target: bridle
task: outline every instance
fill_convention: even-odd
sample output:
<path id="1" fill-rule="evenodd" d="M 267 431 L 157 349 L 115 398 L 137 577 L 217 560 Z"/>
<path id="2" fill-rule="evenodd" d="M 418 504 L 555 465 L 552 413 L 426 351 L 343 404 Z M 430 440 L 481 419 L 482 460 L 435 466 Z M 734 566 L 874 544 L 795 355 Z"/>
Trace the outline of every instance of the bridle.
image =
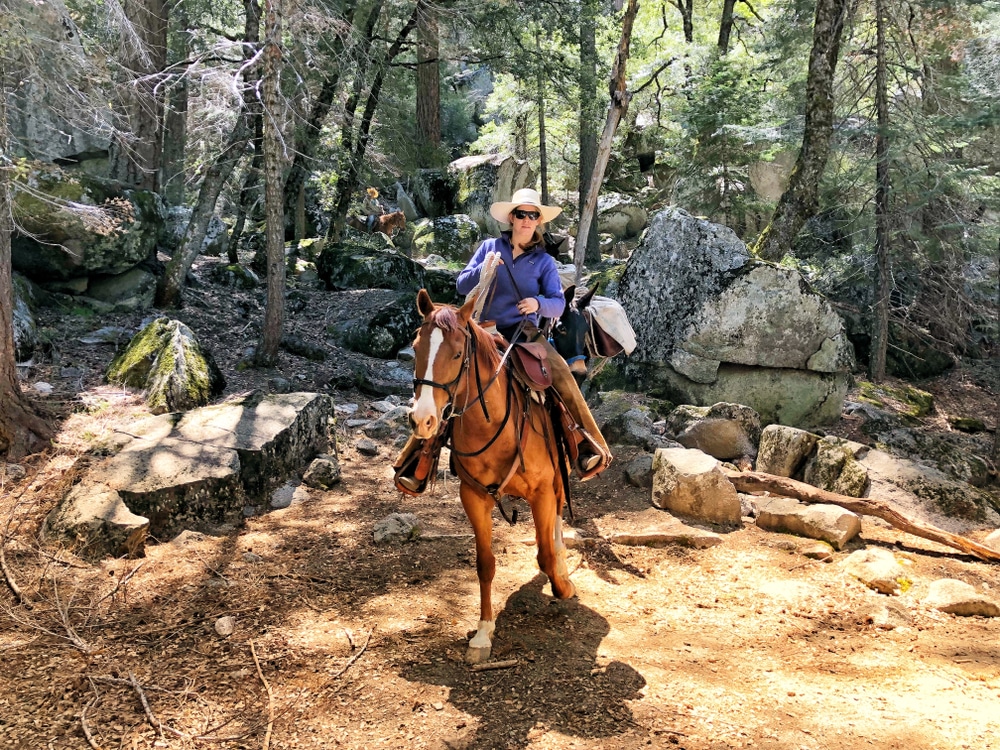
<path id="1" fill-rule="evenodd" d="M 448 421 L 455 416 L 454 407 L 454 396 L 452 389 L 460 380 L 463 374 L 468 370 L 470 362 L 470 356 L 468 340 L 464 350 L 464 358 L 461 366 L 455 378 L 447 383 L 440 383 L 433 380 L 413 377 L 413 389 L 415 394 L 417 386 L 422 385 L 443 390 L 448 395 L 448 400 L 443 409 L 441 418 L 442 422 Z M 447 416 L 444 414 L 451 409 L 451 413 Z M 467 336 L 471 337 L 470 333 L 466 332 Z"/>
<path id="2" fill-rule="evenodd" d="M 454 394 L 452 389 L 461 379 L 463 375 L 468 375 L 471 363 L 475 360 L 477 352 L 476 338 L 469 323 L 463 331 L 466 341 L 463 351 L 464 356 L 462 364 L 454 379 L 446 383 L 440 383 L 436 381 L 424 378 L 413 378 L 414 394 L 418 385 L 424 385 L 442 390 L 448 395 L 448 401 L 442 409 L 441 420 L 447 422 L 460 417 L 479 401 L 485 418 L 488 423 L 492 421 L 485 402 L 484 395 L 499 377 L 499 368 L 486 383 L 484 388 L 481 378 L 479 368 L 475 369 L 477 395 L 471 399 L 467 399 L 461 410 L 456 410 L 454 404 Z M 471 388 L 466 388 L 467 395 L 472 392 Z"/>

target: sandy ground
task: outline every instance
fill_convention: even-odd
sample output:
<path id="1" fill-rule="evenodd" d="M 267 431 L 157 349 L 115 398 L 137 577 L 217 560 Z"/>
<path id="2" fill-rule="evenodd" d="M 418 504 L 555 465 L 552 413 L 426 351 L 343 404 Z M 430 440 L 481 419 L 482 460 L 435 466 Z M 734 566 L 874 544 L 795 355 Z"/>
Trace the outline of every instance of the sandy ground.
<path id="1" fill-rule="evenodd" d="M 803 540 L 764 532 L 748 523 L 711 549 L 623 547 L 600 540 L 595 531 L 648 511 L 648 492 L 626 486 L 617 468 L 578 489 L 575 526 L 584 543 L 568 553 L 577 599 L 556 602 L 535 564 L 529 518 L 510 528 L 497 516 L 496 636 L 492 661 L 517 660 L 510 668 L 474 672 L 463 661 L 467 637 L 479 615 L 472 543 L 453 479 L 422 498 L 405 498 L 392 489 L 385 463 L 354 454 L 349 436 L 342 451 L 344 480 L 334 491 L 313 491 L 289 508 L 251 519 L 239 530 L 150 546 L 144 560 L 109 560 L 94 568 L 54 549 L 35 549 L 29 532 L 6 549 L 9 567 L 33 601 L 32 609 L 15 605 L 6 591 L 0 618 L 0 651 L 8 667 L 0 678 L 0 748 L 87 748 L 84 726 L 100 748 L 200 747 L 199 735 L 222 747 L 634 748 L 647 746 L 692 748 L 1000 748 L 1000 621 L 940 614 L 920 606 L 929 582 L 944 576 L 964 580 L 983 590 L 1000 592 L 999 569 L 866 521 L 861 545 L 891 548 L 911 573 L 912 587 L 897 598 L 876 594 L 840 570 L 847 549 L 825 564 L 799 554 Z M 415 513 L 425 522 L 422 539 L 375 546 L 371 531 L 378 520 L 395 511 Z M 21 529 L 28 532 L 46 502 L 29 489 L 20 498 Z M 222 615 L 236 619 L 233 634 L 219 637 L 213 626 Z"/>
<path id="2" fill-rule="evenodd" d="M 628 486 L 621 469 L 636 449 L 626 449 L 599 480 L 575 487 L 575 527 L 582 542 L 568 552 L 576 599 L 555 602 L 537 568 L 527 505 L 514 528 L 495 516 L 497 630 L 492 661 L 514 661 L 508 668 L 473 671 L 464 661 L 466 641 L 479 616 L 472 537 L 452 478 L 418 499 L 394 491 L 388 469 L 395 447 L 388 439 L 374 459 L 356 452 L 357 433 L 338 428 L 343 481 L 329 492 L 302 489 L 292 507 L 247 520 L 243 527 L 149 543 L 145 559 L 85 563 L 64 550 L 37 545 L 38 524 L 90 461 L 101 434 L 143 410 L 137 398 L 98 384 L 111 350 L 74 351 L 64 330 L 50 368 L 33 374 L 54 381 L 70 363 L 82 370 L 77 381 L 61 380 L 52 400 L 65 428 L 55 449 L 24 462 L 26 478 L 0 486 L 5 569 L 0 595 L 0 748 L 561 748 L 677 747 L 699 750 L 748 747 L 799 750 L 1000 748 L 1000 620 L 941 614 L 920 604 L 932 580 L 957 578 L 1000 600 L 1000 568 L 865 519 L 862 538 L 824 563 L 801 554 L 807 540 L 761 531 L 749 522 L 709 549 L 628 547 L 605 542 L 600 531 L 629 525 L 650 512 L 649 491 Z M 844 572 L 840 563 L 853 550 L 867 545 L 893 550 L 913 584 L 896 598 L 874 593 Z M 376 523 L 391 512 L 414 512 L 424 524 L 418 540 L 376 545 L 371 534 Z M 194 305 L 183 313 L 200 336 L 255 335 L 242 320 L 217 316 L 214 330 Z M 336 364 L 312 366 L 284 356 L 279 373 L 311 387 L 329 381 Z M 219 356 L 233 393 L 265 382 L 270 373 L 236 373 L 231 361 Z M 224 615 L 234 618 L 233 633 L 220 636 L 214 626 Z M 331 391 L 338 402 L 369 403 L 360 394 Z M 975 408 L 968 394 L 954 387 L 953 402 Z M 320 331 L 315 320 L 293 318 L 290 325 Z M 28 604 L 17 604 L 9 582 L 17 584 Z M 82 330 L 95 322 L 68 322 Z"/>

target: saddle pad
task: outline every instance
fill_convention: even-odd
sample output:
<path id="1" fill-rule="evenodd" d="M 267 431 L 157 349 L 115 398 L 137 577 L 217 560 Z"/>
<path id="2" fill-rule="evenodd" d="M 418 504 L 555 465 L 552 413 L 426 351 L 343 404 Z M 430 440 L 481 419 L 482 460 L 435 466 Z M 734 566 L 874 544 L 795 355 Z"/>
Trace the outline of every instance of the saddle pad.
<path id="1" fill-rule="evenodd" d="M 547 350 L 544 344 L 535 342 L 529 343 L 518 343 L 512 348 L 511 356 L 515 369 L 527 386 L 535 390 L 545 390 L 553 385 L 552 373 L 547 360 Z"/>

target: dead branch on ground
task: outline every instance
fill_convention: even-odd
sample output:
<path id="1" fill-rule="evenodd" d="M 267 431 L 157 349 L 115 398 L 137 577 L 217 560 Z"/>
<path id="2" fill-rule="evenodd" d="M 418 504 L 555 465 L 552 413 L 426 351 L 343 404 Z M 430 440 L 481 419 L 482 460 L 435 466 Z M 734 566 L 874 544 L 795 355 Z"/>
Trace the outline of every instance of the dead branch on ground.
<path id="1" fill-rule="evenodd" d="M 364 653 L 368 646 L 375 628 L 372 628 L 364 644 L 359 651 L 350 658 L 340 670 L 329 677 L 327 683 L 337 678 L 346 672 L 359 657 Z M 352 646 L 353 648 L 353 640 L 351 640 Z"/>
<path id="2" fill-rule="evenodd" d="M 257 656 L 252 638 L 249 643 L 257 673 L 265 689 L 268 699 L 268 721 L 264 739 L 262 745 L 262 750 L 268 750 L 274 721 L 274 710 L 273 695 L 269 685 L 263 674 L 259 660 Z"/>
<path id="3" fill-rule="evenodd" d="M 5 551 L 8 539 L 5 535 L 0 541 L 0 569 L 2 569 L 6 583 L 19 603 L 29 609 L 33 606 L 30 600 L 25 596 L 17 582 L 15 577 L 7 562 Z"/>
<path id="4" fill-rule="evenodd" d="M 809 504 L 834 504 L 856 513 L 881 518 L 901 531 L 951 547 L 989 562 L 1000 562 L 1000 552 L 956 534 L 951 533 L 925 522 L 910 518 L 899 512 L 883 501 L 873 498 L 855 498 L 823 490 L 793 479 L 760 472 L 740 472 L 724 470 L 727 477 L 738 491 L 747 493 L 766 492 L 796 499 Z"/>
<path id="5" fill-rule="evenodd" d="M 517 666 L 520 661 L 516 658 L 503 661 L 481 663 L 472 665 L 469 671 L 477 672 L 491 670 L 505 669 Z"/>
<path id="6" fill-rule="evenodd" d="M 131 685 L 139 698 L 148 721 L 158 731 L 161 740 L 163 740 L 164 728 L 161 722 L 157 719 L 153 713 L 145 695 L 133 672 L 129 670 L 129 680 Z"/>
<path id="7" fill-rule="evenodd" d="M 97 704 L 100 700 L 100 696 L 98 696 L 84 706 L 81 712 L 80 719 L 83 732 L 87 742 L 93 750 L 102 750 L 101 746 L 95 740 L 87 723 L 86 716 L 88 710 Z"/>

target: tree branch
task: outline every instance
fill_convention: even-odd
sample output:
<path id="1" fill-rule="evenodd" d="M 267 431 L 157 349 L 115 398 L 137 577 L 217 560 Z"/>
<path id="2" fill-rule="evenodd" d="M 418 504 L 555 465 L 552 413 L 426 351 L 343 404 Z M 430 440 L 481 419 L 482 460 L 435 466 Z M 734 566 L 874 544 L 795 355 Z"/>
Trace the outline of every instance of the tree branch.
<path id="1" fill-rule="evenodd" d="M 728 479 L 738 491 L 747 493 L 767 491 L 777 495 L 794 498 L 810 504 L 824 503 L 837 505 L 853 512 L 883 519 L 901 531 L 951 547 L 989 562 L 1000 562 L 1000 552 L 958 535 L 945 531 L 930 524 L 905 516 L 883 501 L 872 498 L 855 498 L 823 490 L 793 479 L 760 472 L 743 472 L 724 470 Z"/>

